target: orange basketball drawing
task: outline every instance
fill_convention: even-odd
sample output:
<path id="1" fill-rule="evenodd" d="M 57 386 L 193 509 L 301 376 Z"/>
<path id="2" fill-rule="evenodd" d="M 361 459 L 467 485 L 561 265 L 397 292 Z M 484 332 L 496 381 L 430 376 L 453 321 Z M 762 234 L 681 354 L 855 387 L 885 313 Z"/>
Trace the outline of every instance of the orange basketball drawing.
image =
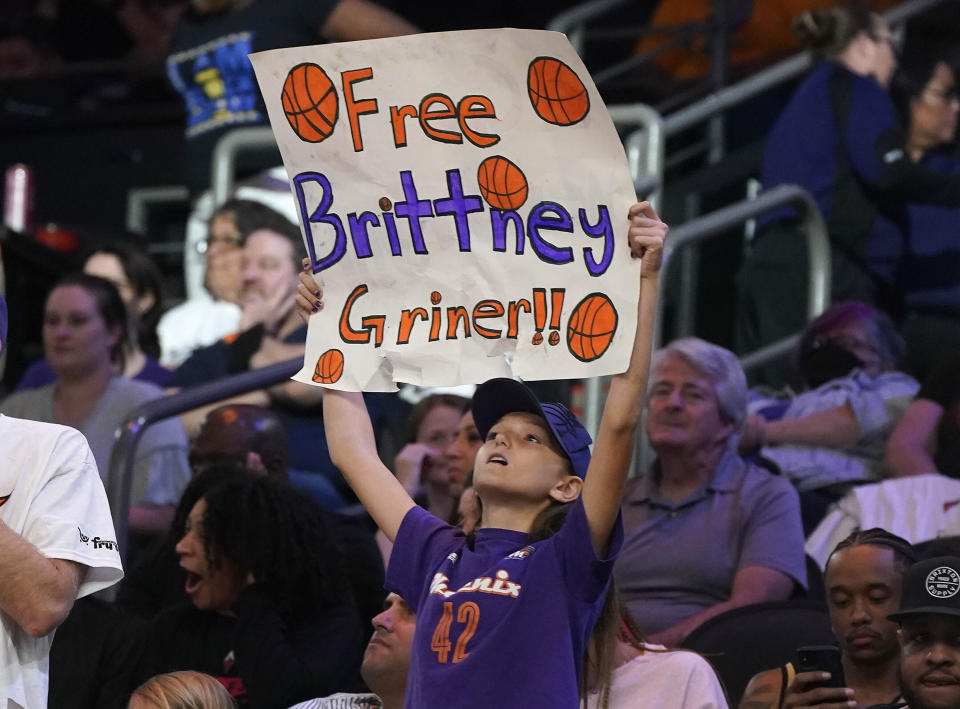
<path id="1" fill-rule="evenodd" d="M 604 354 L 611 342 L 618 324 L 618 315 L 612 303 L 606 295 L 599 293 L 592 293 L 583 298 L 572 311 L 567 328 L 567 344 L 571 354 L 579 360 L 585 362 L 596 360 Z"/>
<path id="2" fill-rule="evenodd" d="M 538 116 L 548 123 L 563 126 L 575 124 L 583 120 L 589 112 L 590 104 L 588 91 L 578 75 L 565 63 L 555 58 L 542 56 L 534 59 L 529 65 L 527 81 L 530 100 L 533 107 Z"/>
<path id="3" fill-rule="evenodd" d="M 543 340 L 543 335 L 539 332 L 535 332 L 532 338 L 532 345 L 538 345 L 542 344 Z"/>
<path id="4" fill-rule="evenodd" d="M 560 340 L 559 333 L 553 330 L 549 335 L 548 341 L 551 346 L 554 346 L 558 344 Z"/>
<path id="5" fill-rule="evenodd" d="M 525 175 L 518 166 L 503 156 L 496 155 L 487 158 L 480 163 L 477 176 L 480 192 L 485 201 L 493 208 L 503 210 L 515 210 L 522 206 L 528 197 L 528 185 Z"/>
<path id="6" fill-rule="evenodd" d="M 284 83 L 281 100 L 285 115 L 292 129 L 302 140 L 312 143 L 318 143 L 331 135 L 337 120 L 339 105 L 337 92 L 330 78 L 319 65 L 311 63 L 301 63 L 290 70 Z"/>
<path id="7" fill-rule="evenodd" d="M 430 300 L 433 305 L 436 305 L 440 303 L 442 298 L 441 295 L 438 291 L 432 291 L 430 295 Z"/>
<path id="8" fill-rule="evenodd" d="M 332 384 L 337 382 L 340 378 L 343 372 L 344 366 L 344 357 L 342 352 L 337 349 L 330 349 L 323 353 L 318 359 L 312 379 L 315 382 L 323 384 Z"/>

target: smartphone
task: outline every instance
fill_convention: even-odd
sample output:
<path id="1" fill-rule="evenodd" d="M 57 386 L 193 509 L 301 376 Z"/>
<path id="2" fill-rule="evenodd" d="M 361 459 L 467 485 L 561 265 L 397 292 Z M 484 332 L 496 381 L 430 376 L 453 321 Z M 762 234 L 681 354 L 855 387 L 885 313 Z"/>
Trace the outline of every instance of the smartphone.
<path id="1" fill-rule="evenodd" d="M 822 645 L 823 646 L 805 646 L 797 648 L 797 660 L 796 669 L 797 673 L 814 671 L 829 672 L 831 676 L 830 679 L 818 685 L 830 687 L 846 687 L 840 651 L 838 647 Z"/>

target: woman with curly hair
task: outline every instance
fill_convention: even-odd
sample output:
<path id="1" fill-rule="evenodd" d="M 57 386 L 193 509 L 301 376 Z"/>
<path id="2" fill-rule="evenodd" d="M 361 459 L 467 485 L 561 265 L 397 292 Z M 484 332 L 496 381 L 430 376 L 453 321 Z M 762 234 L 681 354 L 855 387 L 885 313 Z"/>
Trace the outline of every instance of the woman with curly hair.
<path id="1" fill-rule="evenodd" d="M 186 521 L 185 534 L 175 548 L 186 575 L 185 589 L 193 604 L 166 610 L 156 618 L 149 633 L 143 677 L 171 671 L 189 669 L 205 672 L 219 679 L 242 705 L 257 709 L 285 708 L 305 699 L 355 689 L 364 640 L 364 624 L 355 607 L 340 555 L 322 514 L 311 501 L 287 485 L 268 478 L 241 475 L 208 491 L 193 506 Z"/>

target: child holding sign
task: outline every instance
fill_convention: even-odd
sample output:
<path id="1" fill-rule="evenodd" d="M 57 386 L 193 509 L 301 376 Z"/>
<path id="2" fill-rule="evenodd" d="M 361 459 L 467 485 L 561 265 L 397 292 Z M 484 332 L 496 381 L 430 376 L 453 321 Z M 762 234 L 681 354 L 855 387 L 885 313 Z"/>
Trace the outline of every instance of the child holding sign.
<path id="1" fill-rule="evenodd" d="M 418 620 L 407 687 L 406 707 L 579 707 L 579 673 L 586 646 L 602 604 L 623 534 L 618 514 L 621 490 L 628 469 L 649 366 L 651 337 L 663 243 L 668 228 L 646 202 L 631 207 L 628 238 L 632 256 L 642 258 L 637 328 L 629 368 L 612 379 L 592 459 L 588 447 L 591 440 L 581 423 L 562 405 L 540 403 L 524 385 L 509 379 L 493 379 L 479 386 L 473 401 L 474 420 L 485 441 L 475 460 L 474 485 L 482 504 L 481 525 L 472 539 L 418 507 L 377 455 L 372 427 L 360 394 L 329 390 L 324 395 L 326 434 L 331 456 L 382 531 L 395 544 L 385 584 L 414 607 Z M 322 306 L 321 295 L 309 273 L 301 274 L 297 303 L 303 316 Z"/>

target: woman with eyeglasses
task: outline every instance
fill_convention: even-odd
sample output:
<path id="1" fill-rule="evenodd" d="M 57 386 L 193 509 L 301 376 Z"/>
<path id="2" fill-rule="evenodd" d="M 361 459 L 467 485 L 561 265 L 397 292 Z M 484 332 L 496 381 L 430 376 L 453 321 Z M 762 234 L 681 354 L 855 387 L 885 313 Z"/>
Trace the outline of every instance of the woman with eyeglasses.
<path id="1" fill-rule="evenodd" d="M 911 202 L 960 207 L 960 175 L 946 176 L 912 160 L 888 89 L 897 64 L 890 29 L 881 17 L 853 4 L 805 12 L 794 21 L 800 41 L 822 59 L 793 95 L 768 136 L 762 167 L 763 188 L 785 184 L 798 184 L 811 194 L 825 220 L 831 246 L 831 301 L 854 300 L 871 303 L 897 315 L 902 299 L 897 287 L 898 269 L 904 256 L 905 208 Z M 744 352 L 800 330 L 805 322 L 805 293 L 809 279 L 804 228 L 794 207 L 785 207 L 763 215 L 739 278 L 740 293 L 739 344 Z"/>
<path id="2" fill-rule="evenodd" d="M 160 339 L 162 364 L 173 369 L 183 363 L 195 349 L 213 344 L 223 338 L 240 330 L 241 311 L 239 305 L 239 293 L 242 281 L 242 265 L 243 245 L 248 235 L 259 229 L 277 229 L 276 225 L 287 221 L 282 215 L 261 202 L 235 198 L 227 201 L 215 211 L 209 222 L 207 237 L 195 245 L 198 253 L 205 255 L 204 293 L 202 297 L 194 297 L 173 308 L 161 319 L 158 329 Z"/>
<path id="3" fill-rule="evenodd" d="M 900 276 L 907 306 L 907 316 L 903 325 L 903 333 L 908 343 L 907 361 L 911 372 L 923 380 L 934 368 L 945 350 L 960 351 L 960 209 L 912 203 L 908 209 L 908 252 Z M 909 127 L 907 145 L 911 160 L 944 174 L 960 175 L 960 162 L 945 149 L 954 142 L 960 106 L 955 71 L 937 52 L 923 52 L 905 61 L 893 83 L 893 96 Z"/>
<path id="4" fill-rule="evenodd" d="M 752 390 L 740 449 L 742 453 L 757 453 L 777 467 L 799 489 L 805 532 L 809 533 L 824 515 L 829 504 L 843 495 L 853 485 L 880 479 L 885 443 L 920 386 L 914 379 L 896 369 L 904 353 L 904 342 L 889 316 L 864 303 L 848 302 L 833 305 L 806 327 L 795 353 L 795 366 L 800 379 L 800 395 L 788 390 L 775 396 Z"/>

